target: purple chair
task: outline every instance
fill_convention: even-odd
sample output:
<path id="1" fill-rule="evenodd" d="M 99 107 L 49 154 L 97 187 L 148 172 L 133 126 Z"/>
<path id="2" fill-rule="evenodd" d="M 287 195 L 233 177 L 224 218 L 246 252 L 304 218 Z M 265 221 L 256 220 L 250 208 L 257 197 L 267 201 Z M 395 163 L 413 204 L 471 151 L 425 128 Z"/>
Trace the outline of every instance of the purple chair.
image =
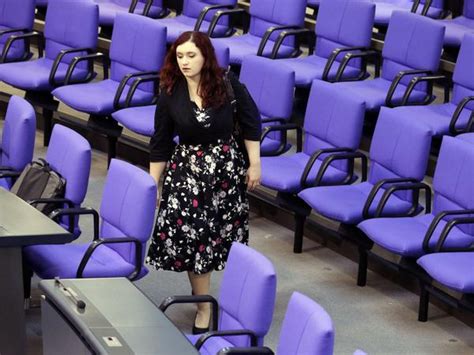
<path id="1" fill-rule="evenodd" d="M 163 6 L 163 0 L 94 0 L 94 2 L 98 4 L 99 10 L 99 24 L 102 26 L 113 26 L 117 15 L 125 13 L 132 13 L 140 15 L 144 15 L 153 18 L 159 18 L 165 16 L 168 12 Z"/>
<path id="2" fill-rule="evenodd" d="M 426 126 L 398 116 L 393 109 L 383 108 L 380 113 L 372 140 L 369 154 L 371 163 L 370 173 L 367 181 L 363 178 L 367 170 L 367 160 L 362 160 L 363 177 L 360 183 L 342 186 L 325 186 L 309 188 L 302 191 L 297 195 L 320 215 L 340 223 L 339 232 L 350 231 L 343 236 L 359 246 L 359 264 L 361 269 L 366 263 L 367 257 L 366 250 L 369 245 L 367 238 L 360 235 L 355 227 L 360 221 L 383 216 L 413 216 L 420 212 L 419 200 L 419 190 L 430 190 L 427 185 L 420 183 L 426 170 L 431 142 L 431 132 Z M 366 281 L 366 275 L 360 269 L 357 285 L 364 286 Z M 397 190 L 409 183 L 413 183 L 413 188 L 409 191 Z M 351 157 L 351 154 L 345 154 L 343 158 Z"/>
<path id="3" fill-rule="evenodd" d="M 279 63 L 289 66 L 295 71 L 296 87 L 309 87 L 314 79 L 321 79 L 327 81 L 334 81 L 363 79 L 367 77 L 366 62 L 363 67 L 359 59 L 353 60 L 342 72 L 338 72 L 342 59 L 348 52 L 366 51 L 370 46 L 374 16 L 375 6 L 369 2 L 346 0 L 333 0 L 322 2 L 319 9 L 315 31 L 317 41 L 310 47 L 315 47 L 315 53 L 312 54 L 314 48 L 310 48 L 310 56 L 278 60 Z M 286 35 L 299 37 L 310 36 L 309 40 L 313 41 L 313 32 L 306 29 L 286 30 L 280 37 L 274 49 L 274 54 L 278 49 L 278 44 Z"/>
<path id="4" fill-rule="evenodd" d="M 375 24 L 381 26 L 388 26 L 392 15 L 396 11 L 402 11 L 416 13 L 436 19 L 446 17 L 447 13 L 444 9 L 444 0 L 422 0 L 418 1 L 414 0 L 371 0 L 376 4 L 375 19 Z"/>
<path id="5" fill-rule="evenodd" d="M 94 234 L 92 242 L 83 244 L 72 243 L 64 245 L 40 245 L 24 248 L 23 256 L 26 263 L 40 278 L 47 279 L 56 277 L 65 278 L 127 277 L 132 280 L 138 279 L 147 274 L 148 270 L 143 264 L 146 244 L 151 235 L 153 225 L 157 191 L 155 182 L 149 174 L 127 163 L 117 160 L 112 160 L 104 188 L 100 210 L 100 215 L 102 222 L 99 230 L 99 213 L 89 208 L 76 208 L 60 210 L 53 212 L 55 218 L 67 215 L 93 215 L 94 221 Z"/>
<path id="6" fill-rule="evenodd" d="M 166 28 L 160 25 L 152 19 L 132 14 L 119 14 L 115 20 L 110 51 L 111 70 L 108 78 L 108 65 L 104 65 L 104 80 L 85 84 L 67 85 L 51 92 L 58 100 L 75 109 L 90 115 L 88 128 L 97 133 L 105 135 L 108 140 L 108 162 L 116 156 L 116 144 L 122 130 L 115 120 L 110 117 L 112 113 L 126 107 L 151 105 L 155 102 L 157 89 L 155 85 L 158 80 L 158 72 L 163 63 L 166 52 Z"/>
<path id="7" fill-rule="evenodd" d="M 169 297 L 162 302 L 160 309 L 164 312 L 171 304 L 182 303 L 201 303 L 206 302 L 212 304 L 212 330 L 202 335 L 187 335 L 188 339 L 194 344 L 201 354 L 215 354 L 220 350 L 226 347 L 235 347 L 262 346 L 264 337 L 267 333 L 270 327 L 274 309 L 276 292 L 276 275 L 273 265 L 265 256 L 245 245 L 234 242 L 232 245 L 220 288 L 219 302 L 209 295 L 189 296 L 177 296 Z"/>
<path id="8" fill-rule="evenodd" d="M 422 106 L 415 106 L 399 107 L 395 109 L 400 116 L 404 116 L 413 120 L 418 120 L 430 127 L 434 136 L 440 136 L 448 134 L 455 135 L 464 131 L 471 131 L 474 127 L 474 72 L 472 63 L 474 62 L 474 33 L 465 36 L 458 57 L 452 79 L 453 83 L 453 96 L 451 101 L 443 104 L 437 104 Z M 428 77 L 431 81 L 432 78 L 444 79 L 440 76 Z M 449 96 L 449 88 L 445 88 L 448 92 Z M 427 77 L 420 77 L 421 80 Z"/>
<path id="9" fill-rule="evenodd" d="M 446 28 L 446 32 L 444 41 L 444 45 L 448 47 L 459 47 L 465 34 L 470 33 L 474 33 L 474 2 L 467 0 L 464 1 L 463 15 L 452 19 L 447 19 L 442 21 Z"/>
<path id="10" fill-rule="evenodd" d="M 147 137 L 153 136 L 155 130 L 154 125 L 154 118 L 156 109 L 156 105 L 146 105 L 148 106 L 131 107 L 119 110 L 112 114 L 112 118 L 118 122 L 124 127 L 134 132 Z M 228 48 L 218 44 L 214 44 L 215 53 L 219 64 L 222 68 L 227 69 L 229 65 L 229 50 Z"/>
<path id="11" fill-rule="evenodd" d="M 194 30 L 203 32 L 207 32 L 209 28 L 210 22 L 216 11 L 220 9 L 226 9 L 233 8 L 237 5 L 237 0 L 185 0 L 183 6 L 183 12 L 177 16 L 158 20 L 160 24 L 167 27 L 167 42 L 172 43 L 178 38 L 181 33 Z M 213 33 L 215 37 L 229 36 L 235 31 L 230 27 L 227 19 L 223 18 L 217 24 Z"/>
<path id="12" fill-rule="evenodd" d="M 256 104 L 261 116 L 261 121 L 264 128 L 260 146 L 260 151 L 262 156 L 270 156 L 279 155 L 288 150 L 292 146 L 287 142 L 286 135 L 276 131 L 271 131 L 268 129 L 276 124 L 283 124 L 288 122 L 291 118 L 293 106 L 294 86 L 295 81 L 293 69 L 286 67 L 282 67 L 270 59 L 256 56 L 248 56 L 243 59 L 239 78 L 241 83 L 245 85 Z"/>
<path id="13" fill-rule="evenodd" d="M 250 3 L 250 21 L 249 28 L 244 26 L 244 35 L 213 39 L 213 41 L 223 43 L 230 48 L 230 63 L 233 65 L 240 65 L 244 57 L 248 55 L 255 55 L 269 57 L 272 53 L 272 49 L 278 36 L 284 30 L 299 28 L 303 27 L 306 7 L 306 0 L 259 0 Z M 232 20 L 238 16 L 242 17 L 246 14 L 246 10 L 239 8 L 228 10 L 220 10 L 216 12 L 209 27 L 208 33 L 210 37 L 214 37 L 214 29 L 220 19 L 224 16 Z M 295 46 L 295 41 L 291 38 L 285 40 L 274 57 L 281 58 L 290 57 L 298 55 L 299 51 Z"/>
<path id="14" fill-rule="evenodd" d="M 53 112 L 57 107 L 58 103 L 53 98 L 50 92 L 56 87 L 63 85 L 68 71 L 71 78 L 76 81 L 88 81 L 94 77 L 92 64 L 81 63 L 74 71 L 70 65 L 75 56 L 92 52 L 97 45 L 98 19 L 98 7 L 90 1 L 62 1 L 58 0 L 50 3 L 47 10 L 44 34 L 37 32 L 28 33 L 15 36 L 16 40 L 28 40 L 32 38 L 37 38 L 39 42 L 39 59 L 15 63 L 0 64 L 0 80 L 12 86 L 26 91 L 25 98 L 34 105 L 43 108 L 44 128 L 44 144 L 48 144 L 51 132 Z M 45 48 L 45 56 L 42 55 Z"/>
<path id="15" fill-rule="evenodd" d="M 337 83 L 339 90 L 345 91 L 347 95 L 358 95 L 365 100 L 367 112 L 377 112 L 383 106 L 391 107 L 409 104 L 428 104 L 435 98 L 431 92 L 432 86 L 424 82 L 415 86 L 409 86 L 410 81 L 415 77 L 432 75 L 438 68 L 442 47 L 444 32 L 443 25 L 431 19 L 407 12 L 394 12 L 389 25 L 382 53 L 383 60 L 382 75 L 378 75 L 378 64 L 376 68 L 376 78 L 371 80 Z M 348 53 L 342 63 L 342 69 L 353 58 L 362 58 L 376 55 L 377 52 L 370 51 L 359 53 Z"/>
<path id="16" fill-rule="evenodd" d="M 434 200 L 433 209 L 431 213 L 430 204 L 431 198 L 427 199 L 426 214 L 414 217 L 394 218 L 381 218 L 364 221 L 357 226 L 375 244 L 371 253 L 379 258 L 381 253 L 395 255 L 400 262 L 387 262 L 419 275 L 419 271 L 416 265 L 416 259 L 443 246 L 447 248 L 462 248 L 469 247 L 474 241 L 474 230 L 472 214 L 474 213 L 474 168 L 474 147 L 472 143 L 455 138 L 445 136 L 442 143 L 433 180 Z M 409 190 L 413 185 L 409 183 L 404 187 Z M 427 197 L 431 196 L 431 190 L 427 189 Z M 461 225 L 466 224 L 465 220 L 469 220 L 472 225 Z"/>
<path id="17" fill-rule="evenodd" d="M 35 0 L 3 0 L 0 12 L 0 50 L 1 52 L 0 63 L 26 60 L 31 57 L 30 49 L 27 41 L 19 41 L 14 39 L 16 35 L 28 33 L 32 31 L 35 12 Z"/>
<path id="18" fill-rule="evenodd" d="M 25 100 L 17 96 L 12 96 L 8 105 L 3 126 L 2 137 L 0 144 L 0 188 L 10 189 L 13 183 L 15 178 L 19 176 L 27 164 L 31 162 L 33 155 L 35 139 L 36 121 L 36 116 L 33 107 Z"/>
<path id="19" fill-rule="evenodd" d="M 311 354 L 332 355 L 334 347 L 334 327 L 330 316 L 319 304 L 306 296 L 298 292 L 293 292 L 289 302 L 287 308 L 280 333 L 280 337 L 277 349 L 277 354 L 291 355 L 306 354 Z M 218 353 L 219 355 L 230 354 L 274 354 L 268 347 L 242 348 L 234 348 L 228 347 L 223 349 Z"/>
<path id="20" fill-rule="evenodd" d="M 310 209 L 301 206 L 300 200 L 295 197 L 298 192 L 307 187 L 313 186 L 346 184 L 354 181 L 353 162 L 338 162 L 327 164 L 332 155 L 349 153 L 354 154 L 360 143 L 364 118 L 365 104 L 356 98 L 347 97 L 333 85 L 315 79 L 310 92 L 303 128 L 293 124 L 272 127 L 271 130 L 280 130 L 286 132 L 291 129 L 296 129 L 299 140 L 296 154 L 273 157 L 261 157 L 262 175 L 261 182 L 263 186 L 278 191 L 277 199 L 281 205 L 300 213 L 295 213 L 295 227 L 303 226 L 305 217 L 310 214 Z M 295 229 L 294 253 L 300 253 L 302 248 L 302 231 Z M 303 147 L 301 140 L 304 131 L 305 140 Z"/>

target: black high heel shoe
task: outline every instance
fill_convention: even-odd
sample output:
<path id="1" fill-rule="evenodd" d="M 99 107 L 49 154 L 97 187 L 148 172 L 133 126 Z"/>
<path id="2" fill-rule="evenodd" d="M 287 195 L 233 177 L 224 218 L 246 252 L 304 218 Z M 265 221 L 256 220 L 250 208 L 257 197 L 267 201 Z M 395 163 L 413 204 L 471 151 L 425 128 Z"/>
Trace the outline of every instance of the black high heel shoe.
<path id="1" fill-rule="evenodd" d="M 205 327 L 206 328 L 197 327 L 195 324 L 197 316 L 197 311 L 196 313 L 193 326 L 192 329 L 192 334 L 195 335 L 207 333 L 209 330 L 210 329 L 209 326 Z"/>

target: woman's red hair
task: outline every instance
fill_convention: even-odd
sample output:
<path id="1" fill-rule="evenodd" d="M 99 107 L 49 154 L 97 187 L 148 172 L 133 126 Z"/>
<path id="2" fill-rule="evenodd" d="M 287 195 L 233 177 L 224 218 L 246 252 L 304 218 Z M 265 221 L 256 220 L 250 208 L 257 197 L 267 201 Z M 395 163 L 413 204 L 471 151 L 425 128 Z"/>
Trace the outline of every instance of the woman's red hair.
<path id="1" fill-rule="evenodd" d="M 160 88 L 170 95 L 177 81 L 184 77 L 179 68 L 177 61 L 176 50 L 179 45 L 189 41 L 195 44 L 202 54 L 204 58 L 204 63 L 202 68 L 199 88 L 198 93 L 202 99 L 203 107 L 210 108 L 210 107 L 217 108 L 224 104 L 227 95 L 223 78 L 223 69 L 219 67 L 213 46 L 208 36 L 204 33 L 192 31 L 188 31 L 181 34 L 173 44 L 168 52 L 163 66 L 160 72 Z"/>

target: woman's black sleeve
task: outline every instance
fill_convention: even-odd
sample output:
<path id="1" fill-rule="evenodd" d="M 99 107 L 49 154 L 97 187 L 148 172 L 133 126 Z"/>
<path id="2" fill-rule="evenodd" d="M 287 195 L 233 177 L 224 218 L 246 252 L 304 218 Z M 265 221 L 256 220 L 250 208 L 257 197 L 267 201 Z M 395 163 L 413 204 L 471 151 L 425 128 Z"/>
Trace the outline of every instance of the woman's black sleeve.
<path id="1" fill-rule="evenodd" d="M 175 145 L 173 141 L 174 129 L 174 125 L 173 120 L 169 113 L 168 102 L 168 98 L 166 94 L 162 93 L 159 98 L 155 113 L 155 131 L 150 141 L 150 162 L 166 162 L 170 160 L 173 150 Z"/>
<path id="2" fill-rule="evenodd" d="M 235 76 L 231 74 L 229 76 L 237 103 L 237 115 L 242 132 L 243 138 L 247 140 L 260 141 L 261 135 L 261 119 L 259 111 L 253 99 L 245 86 L 237 80 Z"/>

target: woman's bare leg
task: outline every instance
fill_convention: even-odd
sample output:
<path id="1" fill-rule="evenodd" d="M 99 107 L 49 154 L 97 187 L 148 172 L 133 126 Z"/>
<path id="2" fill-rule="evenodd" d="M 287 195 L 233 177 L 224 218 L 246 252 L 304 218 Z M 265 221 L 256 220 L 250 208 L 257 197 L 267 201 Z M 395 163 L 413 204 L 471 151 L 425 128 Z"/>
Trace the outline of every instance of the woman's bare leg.
<path id="1" fill-rule="evenodd" d="M 194 295 L 208 295 L 210 291 L 210 286 L 211 272 L 204 274 L 196 274 L 193 272 L 188 272 L 188 276 L 191 284 Z M 197 303 L 197 314 L 195 322 L 195 326 L 201 328 L 206 328 L 209 326 L 211 307 L 210 303 Z"/>

